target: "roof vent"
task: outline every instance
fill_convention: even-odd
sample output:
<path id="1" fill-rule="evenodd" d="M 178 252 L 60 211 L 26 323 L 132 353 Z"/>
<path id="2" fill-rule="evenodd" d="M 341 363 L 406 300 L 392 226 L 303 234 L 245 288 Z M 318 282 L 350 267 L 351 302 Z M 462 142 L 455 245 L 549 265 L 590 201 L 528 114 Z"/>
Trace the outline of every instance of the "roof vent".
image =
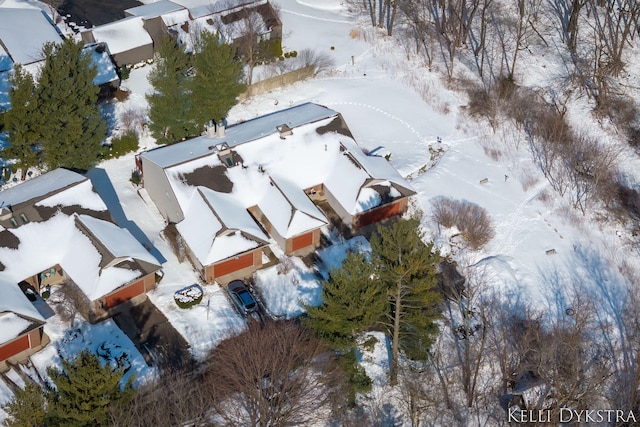
<path id="1" fill-rule="evenodd" d="M 287 124 L 283 124 L 275 127 L 279 133 L 281 139 L 285 139 L 288 136 L 293 135 L 292 130 Z"/>

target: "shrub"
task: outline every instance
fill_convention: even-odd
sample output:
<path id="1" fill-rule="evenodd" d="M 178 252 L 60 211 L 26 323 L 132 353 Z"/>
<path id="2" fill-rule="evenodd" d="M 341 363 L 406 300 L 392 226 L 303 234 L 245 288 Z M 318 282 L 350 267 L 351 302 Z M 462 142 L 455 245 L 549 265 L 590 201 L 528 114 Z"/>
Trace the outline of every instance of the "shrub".
<path id="1" fill-rule="evenodd" d="M 197 284 L 194 284 L 179 290 L 174 293 L 174 299 L 178 307 L 185 309 L 189 309 L 194 306 L 199 304 L 203 298 L 203 291 L 202 287 Z"/>
<path id="2" fill-rule="evenodd" d="M 129 78 L 131 70 L 130 66 L 126 65 L 125 65 L 121 67 L 120 67 L 119 71 L 121 80 L 126 80 Z"/>
<path id="3" fill-rule="evenodd" d="M 488 243 L 495 236 L 495 231 L 487 211 L 477 204 L 464 200 L 457 200 L 443 197 L 432 202 L 433 210 L 432 218 L 438 224 L 446 228 L 457 227 L 463 235 L 465 240 L 470 248 L 474 250 L 478 250 Z"/>
<path id="4" fill-rule="evenodd" d="M 155 283 L 157 284 L 161 282 L 164 276 L 164 272 L 161 270 L 155 273 Z"/>
<path id="5" fill-rule="evenodd" d="M 335 46 L 331 46 L 330 49 L 330 50 L 334 51 L 332 50 L 335 50 Z"/>
<path id="6" fill-rule="evenodd" d="M 130 182 L 131 182 L 135 185 L 139 185 L 141 181 L 141 177 L 139 172 L 137 170 L 133 170 L 131 175 Z"/>
<path id="7" fill-rule="evenodd" d="M 130 152 L 137 151 L 139 147 L 139 143 L 138 136 L 134 131 L 126 131 L 125 133 L 117 137 L 112 139 L 111 145 L 105 147 L 104 155 L 102 156 L 106 159 L 111 158 L 117 158 L 121 156 Z"/>

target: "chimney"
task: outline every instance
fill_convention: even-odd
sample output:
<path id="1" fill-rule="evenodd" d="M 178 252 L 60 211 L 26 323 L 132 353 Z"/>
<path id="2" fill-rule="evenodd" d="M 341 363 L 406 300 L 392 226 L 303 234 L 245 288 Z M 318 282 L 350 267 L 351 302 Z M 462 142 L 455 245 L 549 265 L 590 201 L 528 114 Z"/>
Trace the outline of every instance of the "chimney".
<path id="1" fill-rule="evenodd" d="M 216 136 L 219 138 L 223 138 L 225 135 L 225 123 L 226 122 L 222 121 L 218 123 L 217 127 Z"/>
<path id="2" fill-rule="evenodd" d="M 216 135 L 216 128 L 215 124 L 213 120 L 211 120 L 205 125 L 206 131 L 206 135 L 211 138 L 214 138 Z"/>

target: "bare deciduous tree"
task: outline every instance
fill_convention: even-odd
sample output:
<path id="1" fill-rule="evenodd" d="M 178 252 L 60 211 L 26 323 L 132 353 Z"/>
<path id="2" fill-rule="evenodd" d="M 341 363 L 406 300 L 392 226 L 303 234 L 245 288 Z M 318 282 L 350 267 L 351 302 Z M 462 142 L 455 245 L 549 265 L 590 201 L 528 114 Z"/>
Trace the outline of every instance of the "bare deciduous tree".
<path id="1" fill-rule="evenodd" d="M 218 425 L 238 425 L 269 426 L 301 425 L 330 418 L 332 395 L 341 384 L 341 376 L 332 352 L 312 333 L 291 322 L 268 322 L 263 325 L 250 321 L 247 331 L 223 342 L 212 352 L 207 362 L 206 387 L 203 391 L 211 395 L 213 418 Z"/>

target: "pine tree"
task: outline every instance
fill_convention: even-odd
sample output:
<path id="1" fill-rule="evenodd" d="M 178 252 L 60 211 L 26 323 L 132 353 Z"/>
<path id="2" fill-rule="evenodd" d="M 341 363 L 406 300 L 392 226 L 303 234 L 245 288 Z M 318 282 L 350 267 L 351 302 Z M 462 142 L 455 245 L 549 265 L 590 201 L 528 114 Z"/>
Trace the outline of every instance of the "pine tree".
<path id="1" fill-rule="evenodd" d="M 159 143 L 172 143 L 199 134 L 201 128 L 197 129 L 190 115 L 192 103 L 190 94 L 186 84 L 187 75 L 189 68 L 189 55 L 177 45 L 175 40 L 167 36 L 161 42 L 156 53 L 154 68 L 149 75 L 149 80 L 156 93 L 146 96 L 150 106 L 149 117 L 151 121 L 150 130 Z"/>
<path id="2" fill-rule="evenodd" d="M 44 426 L 46 417 L 45 406 L 45 395 L 42 388 L 38 385 L 34 383 L 29 383 L 22 389 L 17 389 L 12 400 L 1 407 L 7 414 L 7 418 L 4 422 L 7 427 L 37 427 Z"/>
<path id="3" fill-rule="evenodd" d="M 39 117 L 37 121 L 43 147 L 43 162 L 50 169 L 61 167 L 83 170 L 91 168 L 98 161 L 101 150 L 101 143 L 106 133 L 106 124 L 99 112 L 97 101 L 99 90 L 93 83 L 98 71 L 92 66 L 90 57 L 82 53 L 82 44 L 66 38 L 62 43 L 44 45 L 45 63 L 41 71 L 36 90 Z"/>
<path id="4" fill-rule="evenodd" d="M 350 404 L 355 404 L 355 394 L 367 392 L 370 388 L 371 382 L 358 362 L 356 352 L 356 338 L 361 334 L 378 323 L 385 311 L 387 304 L 385 290 L 374 276 L 375 269 L 365 254 L 359 253 L 349 253 L 339 268 L 333 269 L 330 273 L 329 280 L 324 282 L 322 294 L 323 303 L 316 307 L 306 306 L 308 316 L 304 322 L 322 338 L 326 340 L 341 356 L 340 362 L 348 380 L 350 392 L 348 397 Z"/>
<path id="5" fill-rule="evenodd" d="M 408 220 L 399 220 L 389 227 L 379 226 L 376 233 L 371 237 L 372 259 L 381 281 L 386 288 L 389 301 L 389 309 L 386 316 L 388 320 L 383 323 L 387 326 L 392 343 L 392 356 L 390 378 L 392 386 L 396 384 L 399 353 L 402 349 L 408 357 L 424 361 L 428 356 L 428 351 L 438 327 L 433 323 L 438 317 L 437 306 L 441 299 L 440 295 L 435 289 L 437 282 L 436 275 L 439 257 L 433 250 L 433 244 L 424 244 L 423 234 L 420 230 L 420 219 L 415 217 Z"/>
<path id="6" fill-rule="evenodd" d="M 364 253 L 348 253 L 340 267 L 332 270 L 328 281 L 323 282 L 322 298 L 324 303 L 316 307 L 306 307 L 308 316 L 306 320 L 307 325 L 316 331 L 318 335 L 330 342 L 333 347 L 341 349 L 353 347 L 356 337 L 376 324 L 383 315 L 386 305 L 385 293 L 378 280 L 372 280 L 374 269 Z"/>
<path id="7" fill-rule="evenodd" d="M 114 369 L 109 364 L 103 365 L 96 355 L 85 350 L 80 353 L 72 360 L 62 360 L 62 371 L 50 368 L 47 371 L 55 387 L 48 398 L 48 425 L 76 427 L 85 426 L 107 425 L 109 415 L 108 411 L 110 405 L 125 404 L 133 399 L 134 391 L 131 385 L 131 379 L 122 390 L 121 385 L 124 373 L 123 368 Z"/>
<path id="8" fill-rule="evenodd" d="M 5 113 L 5 125 L 8 132 L 10 145 L 3 150 L 2 154 L 5 159 L 15 159 L 18 167 L 22 169 L 22 180 L 26 178 L 27 168 L 38 166 L 40 161 L 39 156 L 40 148 L 38 147 L 39 135 L 37 128 L 35 92 L 35 84 L 32 76 L 18 64 L 14 67 L 14 72 L 10 78 L 11 89 L 8 91 L 12 108 Z"/>
<path id="9" fill-rule="evenodd" d="M 227 117 L 228 112 L 237 102 L 237 98 L 245 89 L 245 85 L 239 82 L 242 76 L 242 63 L 235 60 L 235 48 L 230 45 L 221 43 L 219 37 L 209 32 L 204 31 L 201 36 L 192 60 L 195 74 L 189 82 L 193 106 L 192 117 L 200 129 L 210 121 L 218 122 Z"/>

